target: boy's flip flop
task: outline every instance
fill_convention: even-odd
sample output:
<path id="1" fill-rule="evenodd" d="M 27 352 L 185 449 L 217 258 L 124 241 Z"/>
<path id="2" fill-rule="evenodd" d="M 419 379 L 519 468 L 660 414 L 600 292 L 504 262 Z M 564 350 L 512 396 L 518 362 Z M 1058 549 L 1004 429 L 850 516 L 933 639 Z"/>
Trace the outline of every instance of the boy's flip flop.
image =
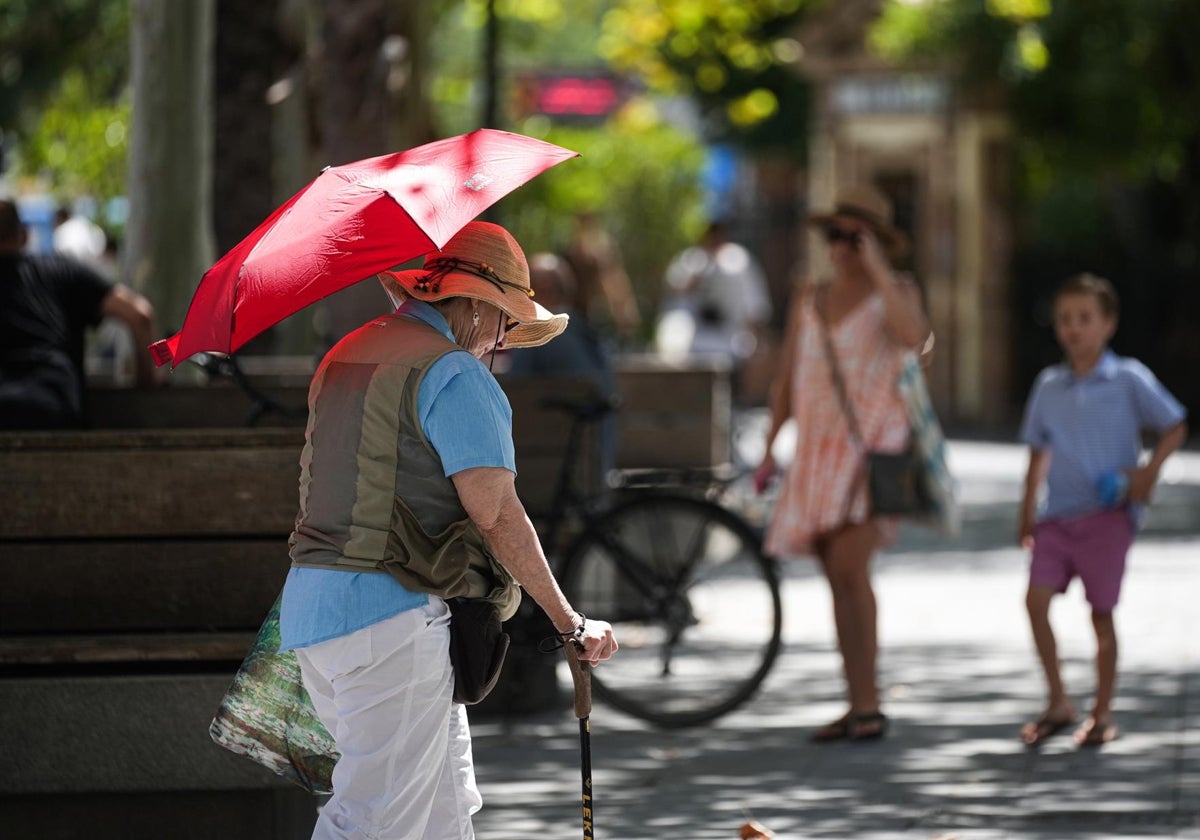
<path id="1" fill-rule="evenodd" d="M 1051 718 L 1044 715 L 1033 721 L 1025 724 L 1021 732 L 1021 737 L 1026 746 L 1034 747 L 1073 724 L 1075 718 Z"/>
<path id="2" fill-rule="evenodd" d="M 1119 733 L 1117 727 L 1111 721 L 1099 722 L 1090 716 L 1074 733 L 1074 742 L 1081 747 L 1093 747 L 1102 745 L 1116 739 Z"/>

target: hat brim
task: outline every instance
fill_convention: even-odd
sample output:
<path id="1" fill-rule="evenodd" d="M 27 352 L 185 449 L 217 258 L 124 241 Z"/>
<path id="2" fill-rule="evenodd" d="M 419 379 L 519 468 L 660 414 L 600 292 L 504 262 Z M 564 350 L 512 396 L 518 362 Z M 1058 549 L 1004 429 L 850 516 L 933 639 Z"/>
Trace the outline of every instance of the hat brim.
<path id="1" fill-rule="evenodd" d="M 518 324 L 504 335 L 504 348 L 511 349 L 543 345 L 562 333 L 567 326 L 569 317 L 565 314 L 551 312 L 528 296 L 515 289 L 494 286 L 476 275 L 454 271 L 444 273 L 435 287 L 423 290 L 417 288 L 417 284 L 425 279 L 429 272 L 423 268 L 395 272 L 391 271 L 380 272 L 378 278 L 391 299 L 397 306 L 407 297 L 429 302 L 455 297 L 466 297 L 490 303 L 500 309 Z"/>
<path id="2" fill-rule="evenodd" d="M 831 212 L 811 214 L 808 218 L 808 224 L 813 227 L 825 227 L 829 225 L 838 217 L 851 218 L 869 225 L 881 241 L 888 256 L 893 260 L 899 260 L 908 254 L 910 244 L 907 235 L 897 228 L 881 223 L 875 219 L 863 214 L 835 211 Z"/>

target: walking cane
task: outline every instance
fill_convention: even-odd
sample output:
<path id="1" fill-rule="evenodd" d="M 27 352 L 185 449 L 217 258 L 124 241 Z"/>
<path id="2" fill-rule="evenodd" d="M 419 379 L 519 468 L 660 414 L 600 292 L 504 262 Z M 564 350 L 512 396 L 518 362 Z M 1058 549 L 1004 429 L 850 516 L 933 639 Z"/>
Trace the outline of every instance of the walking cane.
<path id="1" fill-rule="evenodd" d="M 582 797 L 582 820 L 584 840 L 594 840 L 593 823 L 592 772 L 591 767 L 590 736 L 591 686 L 589 665 L 579 660 L 579 649 L 573 641 L 567 643 L 564 648 L 574 683 L 574 712 L 579 721 L 581 753 Z"/>

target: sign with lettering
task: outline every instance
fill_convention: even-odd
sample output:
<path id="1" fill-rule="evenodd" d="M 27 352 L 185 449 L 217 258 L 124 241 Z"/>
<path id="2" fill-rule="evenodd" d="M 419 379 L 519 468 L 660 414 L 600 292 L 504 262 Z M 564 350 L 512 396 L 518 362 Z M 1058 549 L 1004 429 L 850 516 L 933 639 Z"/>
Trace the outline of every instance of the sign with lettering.
<path id="1" fill-rule="evenodd" d="M 835 112 L 846 114 L 937 113 L 946 111 L 950 104 L 950 90 L 948 81 L 938 77 L 916 74 L 847 77 L 834 81 L 831 86 L 830 105 Z"/>

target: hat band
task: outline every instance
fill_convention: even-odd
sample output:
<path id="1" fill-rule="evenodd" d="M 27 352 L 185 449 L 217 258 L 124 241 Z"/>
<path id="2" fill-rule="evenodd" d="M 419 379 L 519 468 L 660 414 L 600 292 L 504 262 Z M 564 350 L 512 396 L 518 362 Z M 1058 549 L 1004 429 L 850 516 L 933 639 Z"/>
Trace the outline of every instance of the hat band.
<path id="1" fill-rule="evenodd" d="M 834 211 L 833 215 L 845 216 L 855 218 L 867 223 L 878 229 L 887 229 L 892 226 L 881 217 L 872 212 L 853 205 L 837 205 Z"/>
<path id="2" fill-rule="evenodd" d="M 438 293 L 442 279 L 449 273 L 467 273 L 489 281 L 503 293 L 506 286 L 527 295 L 530 299 L 534 297 L 534 291 L 530 288 L 501 277 L 488 263 L 467 261 L 454 257 L 441 257 L 426 262 L 425 268 L 429 269 L 422 279 L 413 284 L 416 290 L 427 293 Z"/>

